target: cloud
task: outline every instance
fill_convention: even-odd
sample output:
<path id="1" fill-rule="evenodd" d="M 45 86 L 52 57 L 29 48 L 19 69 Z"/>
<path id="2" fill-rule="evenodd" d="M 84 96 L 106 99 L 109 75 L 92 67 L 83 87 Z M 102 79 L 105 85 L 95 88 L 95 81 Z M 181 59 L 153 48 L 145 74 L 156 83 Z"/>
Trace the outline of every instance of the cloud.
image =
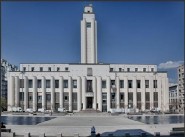
<path id="1" fill-rule="evenodd" d="M 177 68 L 179 65 L 184 63 L 184 61 L 168 61 L 164 63 L 160 63 L 158 66 L 159 69 L 168 69 Z"/>

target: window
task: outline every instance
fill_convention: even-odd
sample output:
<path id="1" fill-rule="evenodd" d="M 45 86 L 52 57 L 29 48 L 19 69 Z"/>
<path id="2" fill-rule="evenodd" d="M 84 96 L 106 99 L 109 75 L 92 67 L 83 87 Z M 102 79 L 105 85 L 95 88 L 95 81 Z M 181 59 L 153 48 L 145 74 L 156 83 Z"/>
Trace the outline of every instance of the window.
<path id="1" fill-rule="evenodd" d="M 137 80 L 137 88 L 141 88 L 141 81 L 139 80 Z"/>
<path id="2" fill-rule="evenodd" d="M 43 67 L 40 67 L 40 71 L 43 71 Z"/>
<path id="3" fill-rule="evenodd" d="M 138 70 L 138 68 L 135 68 L 135 72 L 139 71 Z"/>
<path id="4" fill-rule="evenodd" d="M 119 68 L 119 72 L 123 71 L 122 70 L 122 68 Z"/>
<path id="5" fill-rule="evenodd" d="M 124 80 L 120 80 L 120 88 L 124 88 Z"/>
<path id="6" fill-rule="evenodd" d="M 113 72 L 113 68 L 110 68 L 110 72 Z"/>
<path id="7" fill-rule="evenodd" d="M 106 81 L 104 80 L 102 80 L 102 88 L 106 88 Z"/>
<path id="8" fill-rule="evenodd" d="M 132 88 L 132 80 L 128 80 L 128 87 L 131 88 Z"/>
<path id="9" fill-rule="evenodd" d="M 46 88 L 50 88 L 50 80 L 46 80 Z"/>
<path id="10" fill-rule="evenodd" d="M 31 71 L 34 71 L 34 67 L 31 67 Z"/>
<path id="11" fill-rule="evenodd" d="M 59 80 L 55 80 L 55 88 L 59 88 Z"/>
<path id="12" fill-rule="evenodd" d="M 65 101 L 68 101 L 68 96 L 66 96 L 64 97 Z"/>
<path id="13" fill-rule="evenodd" d="M 127 68 L 127 72 L 130 72 L 130 68 Z"/>
<path id="14" fill-rule="evenodd" d="M 92 72 L 92 68 L 87 68 L 87 76 L 92 76 L 93 75 Z"/>
<path id="15" fill-rule="evenodd" d="M 46 93 L 46 101 L 49 102 L 51 101 L 51 93 Z"/>
<path id="16" fill-rule="evenodd" d="M 154 68 L 151 68 L 152 73 L 154 70 Z"/>
<path id="17" fill-rule="evenodd" d="M 48 67 L 48 71 L 51 71 L 51 67 Z"/>
<path id="18" fill-rule="evenodd" d="M 125 93 L 121 94 L 120 99 L 123 100 L 124 100 L 124 94 Z"/>
<path id="19" fill-rule="evenodd" d="M 89 22 L 87 22 L 86 25 L 87 28 L 90 28 L 91 27 L 91 23 Z M 88 10 L 88 12 L 89 12 L 89 11 Z"/>
<path id="20" fill-rule="evenodd" d="M 64 80 L 64 88 L 68 88 L 68 80 Z"/>
<path id="21" fill-rule="evenodd" d="M 38 79 L 37 82 L 37 88 L 41 88 L 41 80 Z"/>
<path id="22" fill-rule="evenodd" d="M 60 71 L 60 69 L 61 68 L 57 67 L 57 71 Z"/>
<path id="23" fill-rule="evenodd" d="M 28 80 L 28 86 L 29 88 L 33 88 L 33 81 L 32 80 Z"/>
<path id="24" fill-rule="evenodd" d="M 146 72 L 146 68 L 143 68 L 143 72 Z"/>
<path id="25" fill-rule="evenodd" d="M 24 79 L 20 79 L 20 88 L 24 88 Z"/>
<path id="26" fill-rule="evenodd" d="M 68 71 L 68 67 L 65 67 L 65 71 Z"/>
<path id="27" fill-rule="evenodd" d="M 157 88 L 157 80 L 154 80 L 153 83 L 154 83 L 153 88 Z"/>
<path id="28" fill-rule="evenodd" d="M 26 71 L 26 67 L 23 67 L 23 71 Z"/>
<path id="29" fill-rule="evenodd" d="M 77 88 L 77 80 L 73 80 L 73 88 Z"/>
<path id="30" fill-rule="evenodd" d="M 111 80 L 111 86 L 115 85 L 115 80 Z"/>
<path id="31" fill-rule="evenodd" d="M 149 80 L 145 80 L 145 88 L 149 88 Z"/>

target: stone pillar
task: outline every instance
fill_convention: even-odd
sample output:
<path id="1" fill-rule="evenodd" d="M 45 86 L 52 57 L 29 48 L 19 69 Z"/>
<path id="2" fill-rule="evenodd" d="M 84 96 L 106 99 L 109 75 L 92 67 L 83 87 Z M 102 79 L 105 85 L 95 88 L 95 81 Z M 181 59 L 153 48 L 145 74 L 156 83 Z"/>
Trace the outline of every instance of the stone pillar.
<path id="1" fill-rule="evenodd" d="M 82 77 L 78 76 L 77 81 L 77 102 L 78 100 L 77 109 L 79 111 L 81 111 L 81 106 L 82 108 L 81 103 L 82 105 L 82 100 L 81 87 L 81 78 Z"/>
<path id="2" fill-rule="evenodd" d="M 120 107 L 120 81 L 119 77 L 116 77 L 116 104 L 118 110 Z"/>
<path id="3" fill-rule="evenodd" d="M 63 96 L 64 92 L 63 79 L 63 77 L 61 75 L 59 82 L 59 90 L 60 94 L 59 92 L 60 98 L 60 108 L 64 108 Z"/>
<path id="4" fill-rule="evenodd" d="M 125 103 L 124 101 L 125 107 L 126 111 L 128 108 L 128 81 L 127 77 L 124 77 L 124 82 L 125 92 L 124 97 Z"/>
<path id="5" fill-rule="evenodd" d="M 53 76 L 51 76 L 51 110 L 54 111 L 55 111 L 55 81 Z"/>
<path id="6" fill-rule="evenodd" d="M 37 79 L 35 75 L 33 78 L 33 111 L 37 111 Z"/>
<path id="7" fill-rule="evenodd" d="M 83 77 L 82 80 L 82 96 L 83 110 L 87 109 L 86 108 L 86 77 Z"/>
<path id="8" fill-rule="evenodd" d="M 69 82 L 69 111 L 72 111 L 72 78 L 70 76 L 68 80 Z"/>
<path id="9" fill-rule="evenodd" d="M 142 75 L 141 80 L 141 110 L 144 111 L 145 109 L 145 94 L 146 90 L 145 85 L 145 79 Z"/>
<path id="10" fill-rule="evenodd" d="M 167 75 L 164 80 L 165 80 L 165 84 L 164 97 L 164 111 L 169 111 L 169 88 Z"/>
<path id="11" fill-rule="evenodd" d="M 93 77 L 93 86 L 94 98 L 93 109 L 95 109 L 96 111 L 97 107 L 97 84 L 96 77 Z"/>
<path id="12" fill-rule="evenodd" d="M 95 19 L 95 55 L 96 61 L 95 59 L 96 63 L 98 62 L 97 59 L 97 21 Z"/>
<path id="13" fill-rule="evenodd" d="M 19 101 L 20 102 L 19 96 L 20 88 L 20 80 L 18 76 L 16 76 L 15 79 L 15 107 L 19 107 L 19 103 L 20 105 Z"/>
<path id="14" fill-rule="evenodd" d="M 154 108 L 153 107 L 153 102 L 154 104 L 153 97 L 153 93 L 154 87 L 154 83 L 153 79 L 154 81 L 153 77 L 150 77 L 149 83 L 150 91 L 150 109 Z M 155 75 L 154 74 L 154 76 L 155 76 Z"/>
<path id="15" fill-rule="evenodd" d="M 136 84 L 137 80 L 136 82 L 136 77 L 134 75 L 133 80 L 133 108 L 136 109 L 137 107 L 137 88 Z"/>
<path id="16" fill-rule="evenodd" d="M 26 75 L 24 78 L 24 108 L 25 112 L 28 107 L 28 77 Z"/>
<path id="17" fill-rule="evenodd" d="M 162 89 L 162 78 L 159 78 L 158 81 L 158 89 L 159 87 L 158 94 L 158 108 L 162 109 L 160 108 L 162 108 L 161 105 L 161 100 L 162 102 L 161 98 L 161 94 L 163 90 Z"/>
<path id="18" fill-rule="evenodd" d="M 12 76 L 8 78 L 8 84 L 7 82 L 8 86 L 8 111 L 12 111 L 12 107 L 15 106 L 15 78 L 16 77 Z"/>
<path id="19" fill-rule="evenodd" d="M 111 87 L 110 77 L 107 77 L 107 83 L 106 81 L 107 85 L 107 111 L 109 111 L 111 107 L 111 91 L 110 87 Z"/>
<path id="20" fill-rule="evenodd" d="M 95 52 L 95 31 L 94 26 L 95 28 L 95 23 L 93 19 L 91 22 L 91 29 L 92 27 L 91 32 L 91 42 L 92 54 L 90 55 L 92 55 L 91 59 L 92 57 L 92 62 L 90 63 L 95 63 L 95 55 L 96 57 Z"/>
<path id="21" fill-rule="evenodd" d="M 46 109 L 46 81 L 44 76 L 42 76 L 42 107 L 45 111 Z"/>
<path id="22" fill-rule="evenodd" d="M 86 28 L 86 20 L 82 20 L 81 23 L 81 63 L 86 63 L 87 61 L 87 56 L 86 58 L 87 52 L 87 48 L 86 46 L 87 44 L 86 45 L 87 41 L 86 43 L 87 38 L 86 40 L 87 35 Z"/>
<path id="23" fill-rule="evenodd" d="M 97 90 L 98 104 L 98 110 L 102 111 L 102 79 L 103 78 L 99 77 L 97 79 Z"/>

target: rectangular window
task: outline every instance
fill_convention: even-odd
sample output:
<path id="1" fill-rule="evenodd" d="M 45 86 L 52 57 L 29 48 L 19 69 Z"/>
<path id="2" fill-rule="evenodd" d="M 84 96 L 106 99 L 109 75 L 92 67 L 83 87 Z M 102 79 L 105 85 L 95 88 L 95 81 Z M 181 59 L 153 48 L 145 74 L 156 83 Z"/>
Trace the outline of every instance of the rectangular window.
<path id="1" fill-rule="evenodd" d="M 111 80 L 111 86 L 115 86 L 115 80 Z"/>
<path id="2" fill-rule="evenodd" d="M 68 67 L 65 67 L 65 71 L 68 71 Z"/>
<path id="3" fill-rule="evenodd" d="M 20 88 L 24 88 L 24 79 L 20 79 Z"/>
<path id="4" fill-rule="evenodd" d="M 59 88 L 59 80 L 55 80 L 55 88 Z"/>
<path id="5" fill-rule="evenodd" d="M 135 72 L 139 71 L 138 70 L 138 68 L 135 68 Z"/>
<path id="6" fill-rule="evenodd" d="M 57 67 L 57 71 L 60 71 L 60 69 L 61 68 Z"/>
<path id="7" fill-rule="evenodd" d="M 33 88 L 33 80 L 28 80 L 28 86 L 29 88 Z"/>
<path id="8" fill-rule="evenodd" d="M 128 87 L 131 88 L 132 88 L 132 80 L 128 80 Z"/>
<path id="9" fill-rule="evenodd" d="M 150 93 L 149 92 L 145 92 L 145 95 L 146 99 L 144 100 L 149 101 L 150 101 Z"/>
<path id="10" fill-rule="evenodd" d="M 113 72 L 113 68 L 110 68 L 110 72 Z"/>
<path id="11" fill-rule="evenodd" d="M 123 71 L 122 70 L 122 68 L 119 68 L 119 72 Z"/>
<path id="12" fill-rule="evenodd" d="M 46 80 L 46 88 L 50 88 L 50 80 Z"/>
<path id="13" fill-rule="evenodd" d="M 157 88 L 157 80 L 153 80 L 153 88 Z"/>
<path id="14" fill-rule="evenodd" d="M 77 88 L 77 80 L 73 80 L 73 88 Z"/>
<path id="15" fill-rule="evenodd" d="M 87 92 L 93 92 L 92 84 L 92 80 L 87 80 Z"/>
<path id="16" fill-rule="evenodd" d="M 92 68 L 87 68 L 87 76 L 92 76 L 93 75 Z"/>
<path id="17" fill-rule="evenodd" d="M 139 80 L 137 80 L 137 88 L 141 88 L 141 81 Z"/>
<path id="18" fill-rule="evenodd" d="M 158 101 L 158 92 L 153 92 L 154 100 L 154 101 Z"/>
<path id="19" fill-rule="evenodd" d="M 46 101 L 49 102 L 51 101 L 51 93 L 46 93 Z"/>
<path id="20" fill-rule="evenodd" d="M 65 96 L 64 99 L 66 101 L 68 101 L 68 96 Z"/>
<path id="21" fill-rule="evenodd" d="M 37 88 L 41 88 L 41 80 L 38 79 L 37 82 Z"/>
<path id="22" fill-rule="evenodd" d="M 130 72 L 130 68 L 127 68 L 127 72 Z"/>
<path id="23" fill-rule="evenodd" d="M 120 88 L 124 88 L 124 80 L 120 80 Z"/>
<path id="24" fill-rule="evenodd" d="M 68 88 L 68 80 L 64 80 L 64 88 Z"/>
<path id="25" fill-rule="evenodd" d="M 87 22 L 86 25 L 87 28 L 91 28 L 91 23 L 89 22 Z"/>
<path id="26" fill-rule="evenodd" d="M 51 67 L 48 67 L 48 71 L 51 71 Z"/>
<path id="27" fill-rule="evenodd" d="M 34 67 L 31 67 L 31 71 L 34 71 Z"/>
<path id="28" fill-rule="evenodd" d="M 145 88 L 149 88 L 149 80 L 145 80 Z"/>
<path id="29" fill-rule="evenodd" d="M 106 81 L 104 80 L 102 80 L 102 88 L 106 88 Z"/>
<path id="30" fill-rule="evenodd" d="M 146 68 L 143 68 L 143 72 L 146 72 Z"/>
<path id="31" fill-rule="evenodd" d="M 23 67 L 23 71 L 26 71 L 26 67 Z"/>
<path id="32" fill-rule="evenodd" d="M 43 67 L 40 67 L 40 71 L 43 71 Z"/>
<path id="33" fill-rule="evenodd" d="M 154 70 L 154 68 L 151 68 L 152 73 Z"/>

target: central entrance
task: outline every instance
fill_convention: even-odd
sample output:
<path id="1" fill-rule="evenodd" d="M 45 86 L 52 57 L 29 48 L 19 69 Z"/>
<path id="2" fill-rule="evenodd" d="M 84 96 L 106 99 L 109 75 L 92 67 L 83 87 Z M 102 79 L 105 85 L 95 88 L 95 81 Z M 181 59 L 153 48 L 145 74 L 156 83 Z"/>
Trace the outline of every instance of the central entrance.
<path id="1" fill-rule="evenodd" d="M 93 101 L 93 97 L 87 97 L 87 101 L 86 99 L 87 103 L 87 109 L 92 109 Z"/>

